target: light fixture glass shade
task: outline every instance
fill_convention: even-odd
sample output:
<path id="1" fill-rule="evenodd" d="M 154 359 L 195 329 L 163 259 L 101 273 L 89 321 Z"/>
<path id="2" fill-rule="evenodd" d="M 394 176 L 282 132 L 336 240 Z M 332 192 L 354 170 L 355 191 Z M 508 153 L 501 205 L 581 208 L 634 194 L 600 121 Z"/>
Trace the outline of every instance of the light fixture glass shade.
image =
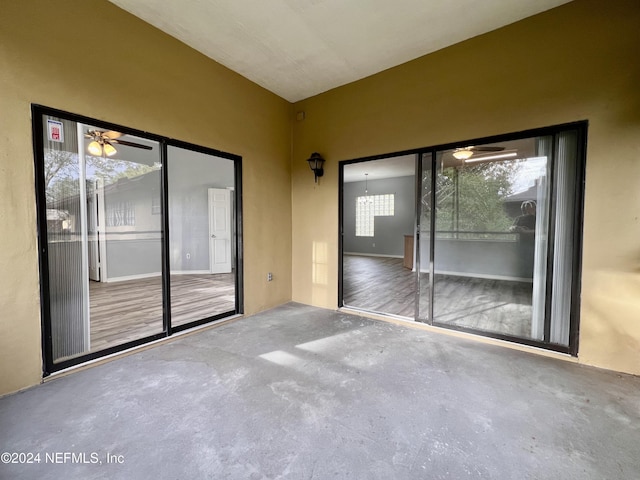
<path id="1" fill-rule="evenodd" d="M 117 151 L 114 146 L 108 143 L 105 143 L 103 147 L 105 155 L 110 157 L 116 154 L 118 152 Z"/>
<path id="2" fill-rule="evenodd" d="M 323 165 L 325 161 L 319 153 L 313 152 L 310 157 L 307 161 L 309 163 L 310 169 L 314 172 L 314 176 L 316 183 L 319 176 L 320 177 L 323 176 L 324 171 L 323 170 Z"/>
<path id="3" fill-rule="evenodd" d="M 324 162 L 324 160 L 319 153 L 314 152 L 307 161 L 308 161 L 310 168 L 314 171 L 322 169 Z"/>
<path id="4" fill-rule="evenodd" d="M 460 149 L 453 152 L 453 155 L 456 159 L 461 160 L 466 160 L 470 158 L 473 154 L 473 151 L 464 149 Z"/>
<path id="5" fill-rule="evenodd" d="M 102 149 L 100 144 L 96 141 L 92 141 L 87 147 L 88 151 L 91 155 L 98 156 L 102 155 Z"/>

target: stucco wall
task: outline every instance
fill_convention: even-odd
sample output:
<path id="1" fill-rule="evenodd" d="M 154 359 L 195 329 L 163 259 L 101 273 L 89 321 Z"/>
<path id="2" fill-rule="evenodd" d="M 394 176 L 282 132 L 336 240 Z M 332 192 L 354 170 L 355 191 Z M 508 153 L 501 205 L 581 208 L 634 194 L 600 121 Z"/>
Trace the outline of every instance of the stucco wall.
<path id="1" fill-rule="evenodd" d="M 236 154 L 243 157 L 244 216 L 245 312 L 253 313 L 290 300 L 291 286 L 290 104 L 207 58 L 104 0 L 67 0 L 60 2 L 31 0 L 2 2 L 0 17 L 0 233 L 0 395 L 38 383 L 42 374 L 37 239 L 30 104 L 36 103 Z M 265 274 L 271 270 L 275 279 L 267 284 Z"/>
<path id="2" fill-rule="evenodd" d="M 305 120 L 294 123 L 294 149 L 292 159 L 293 235 L 293 300 L 333 309 L 337 306 L 338 250 L 338 161 L 583 120 L 589 120 L 587 162 L 579 362 L 640 374 L 640 100 L 640 64 L 638 57 L 640 42 L 640 9 L 636 0 L 577 0 L 568 4 L 293 105 L 296 111 L 305 111 Z M 326 157 L 325 174 L 316 185 L 304 159 L 314 150 Z"/>

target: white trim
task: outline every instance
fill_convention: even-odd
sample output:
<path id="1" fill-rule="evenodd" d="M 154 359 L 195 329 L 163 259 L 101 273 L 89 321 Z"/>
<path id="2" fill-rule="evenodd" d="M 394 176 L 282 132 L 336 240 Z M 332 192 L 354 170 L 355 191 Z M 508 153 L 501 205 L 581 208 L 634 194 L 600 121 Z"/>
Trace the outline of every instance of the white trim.
<path id="1" fill-rule="evenodd" d="M 133 280 L 162 276 L 162 272 L 153 272 L 151 273 L 139 274 L 126 276 L 116 277 L 111 277 L 106 280 L 106 283 L 112 283 Z"/>
<path id="2" fill-rule="evenodd" d="M 108 282 L 107 257 L 106 222 L 105 200 L 104 189 L 104 182 L 102 178 L 98 178 L 96 182 L 98 209 L 97 218 L 97 232 L 99 247 L 99 253 L 100 259 L 99 263 L 100 273 L 100 282 Z"/>
<path id="3" fill-rule="evenodd" d="M 476 278 L 495 280 L 516 281 L 516 282 L 533 283 L 533 279 L 525 277 L 517 277 L 501 275 L 497 275 L 483 274 L 463 272 L 458 272 L 435 270 L 435 274 L 447 275 L 463 277 Z M 421 269 L 421 273 L 429 273 L 429 269 Z"/>
<path id="4" fill-rule="evenodd" d="M 210 274 L 212 273 L 208 270 L 191 270 L 187 271 L 183 270 L 173 270 L 169 273 L 172 275 L 174 274 L 178 275 L 199 274 Z"/>
<path id="5" fill-rule="evenodd" d="M 91 344 L 90 325 L 91 327 L 89 296 L 89 261 L 87 203 L 86 172 L 86 159 L 84 150 L 85 146 L 83 124 L 77 122 L 76 126 L 77 138 L 79 178 L 79 197 L 81 200 L 79 204 L 81 243 L 81 266 L 82 270 L 81 274 L 82 282 L 83 338 L 83 353 L 89 352 L 91 348 Z"/>
<path id="6" fill-rule="evenodd" d="M 376 257 L 395 258 L 404 258 L 404 256 L 402 255 L 398 255 L 376 254 L 369 253 L 347 252 L 343 252 L 343 255 L 362 256 Z"/>

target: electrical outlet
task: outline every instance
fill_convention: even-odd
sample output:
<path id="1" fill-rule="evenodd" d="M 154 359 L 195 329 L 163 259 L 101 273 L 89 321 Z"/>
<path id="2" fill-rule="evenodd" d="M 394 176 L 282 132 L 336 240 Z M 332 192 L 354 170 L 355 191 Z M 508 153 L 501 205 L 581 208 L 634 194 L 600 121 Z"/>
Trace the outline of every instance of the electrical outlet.
<path id="1" fill-rule="evenodd" d="M 272 281 L 273 279 L 273 274 L 270 272 L 268 272 L 267 277 L 267 281 Z"/>
<path id="2" fill-rule="evenodd" d="M 375 249 L 376 244 L 374 243 L 372 245 Z"/>

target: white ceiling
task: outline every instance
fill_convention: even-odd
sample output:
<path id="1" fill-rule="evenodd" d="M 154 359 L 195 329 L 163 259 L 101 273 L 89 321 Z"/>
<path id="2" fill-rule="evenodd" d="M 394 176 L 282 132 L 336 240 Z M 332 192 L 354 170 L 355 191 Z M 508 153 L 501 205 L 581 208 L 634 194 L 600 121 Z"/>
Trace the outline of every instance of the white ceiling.
<path id="1" fill-rule="evenodd" d="M 344 182 L 347 183 L 362 181 L 366 179 L 370 181 L 394 177 L 411 176 L 415 175 L 416 161 L 416 154 L 406 155 L 350 164 L 344 165 Z"/>
<path id="2" fill-rule="evenodd" d="M 565 3 L 571 0 L 270 0 L 109 0 L 114 4 L 153 25 L 236 72 L 291 102 L 295 102 L 362 78 Z"/>

